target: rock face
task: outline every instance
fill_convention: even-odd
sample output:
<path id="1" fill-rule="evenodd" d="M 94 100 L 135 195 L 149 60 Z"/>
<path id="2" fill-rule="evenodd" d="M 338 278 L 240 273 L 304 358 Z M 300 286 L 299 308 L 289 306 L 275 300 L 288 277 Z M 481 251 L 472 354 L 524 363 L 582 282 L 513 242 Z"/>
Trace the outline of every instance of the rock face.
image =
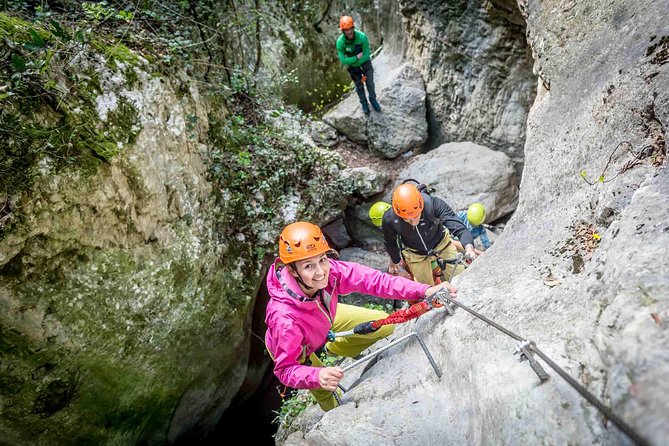
<path id="1" fill-rule="evenodd" d="M 368 198 L 383 191 L 383 189 L 389 180 L 388 175 L 383 172 L 377 171 L 367 167 L 348 168 L 342 172 L 342 176 L 350 183 L 354 193 L 358 194 L 364 198 Z"/>
<path id="2" fill-rule="evenodd" d="M 513 331 L 536 342 L 541 350 L 616 412 L 652 444 L 664 444 L 669 436 L 669 385 L 665 379 L 669 370 L 669 298 L 669 250 L 669 172 L 666 166 L 666 144 L 669 121 L 669 41 L 666 24 L 669 8 L 667 2 L 633 0 L 576 2 L 528 0 L 519 2 L 528 25 L 528 36 L 542 80 L 528 120 L 525 165 L 518 208 L 497 243 L 456 280 L 460 300 Z M 293 434 L 285 444 L 357 444 L 361 437 L 374 444 L 630 444 L 626 437 L 610 422 L 603 424 L 601 414 L 546 365 L 551 379 L 541 385 L 527 363 L 519 364 L 510 352 L 516 342 L 461 310 L 452 317 L 431 314 L 400 330 L 419 329 L 445 375 L 438 381 L 416 344 L 387 353 L 368 374 L 366 380 L 346 396 L 347 403 L 326 415 L 307 432 Z M 627 140 L 637 156 L 615 147 Z M 416 35 L 415 47 L 428 43 Z"/>
<path id="3" fill-rule="evenodd" d="M 370 149 L 382 156 L 391 159 L 408 150 L 422 145 L 427 140 L 427 127 L 425 103 L 425 89 L 421 75 L 413 66 L 406 64 L 397 67 L 391 59 L 381 55 L 373 61 L 375 76 L 375 88 L 382 111 L 378 113 L 372 110 L 368 117 L 362 111 L 357 94 L 354 92 L 336 107 L 324 116 L 323 120 L 355 142 L 368 145 Z"/>
<path id="4" fill-rule="evenodd" d="M 89 177 L 74 171 L 51 177 L 33 191 L 34 200 L 21 200 L 24 223 L 5 236 L 0 244 L 0 328 L 2 332 L 2 377 L 13 385 L 2 389 L 3 407 L 0 436 L 10 444 L 77 442 L 175 440 L 207 418 L 220 415 L 244 376 L 246 351 L 246 335 L 237 330 L 244 326 L 253 297 L 216 292 L 233 276 L 214 270 L 221 246 L 210 242 L 214 233 L 214 201 L 203 160 L 204 147 L 191 139 L 185 124 L 187 115 L 205 116 L 195 88 L 179 100 L 164 79 L 147 76 L 139 70 L 142 82 L 136 89 L 106 84 L 105 95 L 135 97 L 143 130 L 138 136 L 137 146 Z M 208 353 L 226 332 L 230 343 L 216 354 Z M 117 413 L 125 413 L 130 424 L 124 428 L 111 420 Z M 182 355 L 197 355 L 202 367 Z M 206 121 L 202 121 L 194 131 L 206 131 Z M 187 335 L 191 330 L 200 331 L 198 336 Z M 145 432 L 133 426 L 146 425 Z"/>
<path id="5" fill-rule="evenodd" d="M 480 202 L 486 207 L 486 221 L 490 222 L 513 211 L 517 205 L 518 195 L 518 179 L 515 175 L 512 161 L 506 154 L 469 142 L 445 144 L 425 154 L 417 156 L 399 175 L 400 179 L 412 178 L 427 184 L 435 189 L 434 194 L 444 199 L 456 211 L 466 209 L 472 202 Z"/>
<path id="6" fill-rule="evenodd" d="M 536 79 L 532 72 L 532 59 L 525 37 L 525 25 L 513 0 L 437 2 L 428 0 L 382 0 L 379 6 L 385 16 L 381 26 L 384 31 L 384 51 L 406 58 L 420 72 L 426 83 L 430 135 L 426 145 L 431 148 L 450 141 L 472 141 L 504 152 L 513 158 L 522 158 L 527 114 L 534 97 Z"/>
<path id="7" fill-rule="evenodd" d="M 110 118 L 122 103 L 132 104 L 138 127 L 134 144 L 111 144 L 119 152 L 90 172 L 76 166 L 50 171 L 50 157 L 45 153 L 33 175 L 36 181 L 13 196 L 11 220 L 0 229 L 0 443 L 13 445 L 44 444 L 165 444 L 197 442 L 215 427 L 246 375 L 249 350 L 251 313 L 268 251 L 274 248 L 281 225 L 294 219 L 330 220 L 342 211 L 343 186 L 337 182 L 341 163 L 331 154 L 273 129 L 271 147 L 256 139 L 253 152 L 223 152 L 229 122 L 219 122 L 227 110 L 201 96 L 192 79 L 160 76 L 138 57 L 135 65 L 114 66 L 99 53 L 78 50 L 76 67 L 99 80 L 99 88 L 84 92 L 97 100 L 99 116 L 88 123 L 94 138 L 100 122 Z M 236 139 L 253 130 L 238 115 Z M 265 196 L 263 191 L 280 188 L 284 196 Z M 4 41 L 25 38 L 3 33 Z M 65 115 L 60 122 L 66 127 L 72 117 Z M 122 73 L 133 73 L 131 86 Z M 0 153 L 10 155 L 1 139 Z M 319 178 L 310 193 L 310 179 Z"/>

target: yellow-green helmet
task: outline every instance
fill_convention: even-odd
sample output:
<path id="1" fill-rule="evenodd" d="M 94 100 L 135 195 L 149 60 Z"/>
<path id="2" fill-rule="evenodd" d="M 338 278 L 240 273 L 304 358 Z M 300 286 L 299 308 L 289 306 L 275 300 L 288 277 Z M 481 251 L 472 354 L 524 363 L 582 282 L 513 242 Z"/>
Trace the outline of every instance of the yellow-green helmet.
<path id="1" fill-rule="evenodd" d="M 470 205 L 467 211 L 467 216 L 468 220 L 472 226 L 478 226 L 482 224 L 485 220 L 486 211 L 484 206 L 481 203 L 477 202 Z"/>
<path id="2" fill-rule="evenodd" d="M 392 207 L 389 203 L 382 201 L 378 201 L 371 206 L 369 210 L 369 216 L 374 225 L 381 228 L 383 216 L 386 211 Z"/>

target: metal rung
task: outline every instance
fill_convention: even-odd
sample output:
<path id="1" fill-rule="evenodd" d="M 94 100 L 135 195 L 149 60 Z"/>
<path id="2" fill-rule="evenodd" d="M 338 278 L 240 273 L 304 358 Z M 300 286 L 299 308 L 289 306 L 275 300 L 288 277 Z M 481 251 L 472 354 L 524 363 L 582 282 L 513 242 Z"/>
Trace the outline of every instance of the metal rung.
<path id="1" fill-rule="evenodd" d="M 433 368 L 438 377 L 441 377 L 441 372 L 420 335 L 416 332 L 411 332 L 375 351 L 347 366 L 342 370 L 345 372 L 354 368 L 393 347 L 401 343 L 406 341 L 412 337 L 416 338 Z"/>
<path id="2" fill-rule="evenodd" d="M 354 368 L 366 362 L 387 350 L 399 344 L 408 340 L 413 337 L 417 339 L 438 378 L 441 378 L 442 373 L 433 358 L 421 336 L 416 332 L 411 332 L 369 354 L 347 366 L 342 370 L 345 372 Z M 337 395 L 335 395 L 336 399 Z"/>

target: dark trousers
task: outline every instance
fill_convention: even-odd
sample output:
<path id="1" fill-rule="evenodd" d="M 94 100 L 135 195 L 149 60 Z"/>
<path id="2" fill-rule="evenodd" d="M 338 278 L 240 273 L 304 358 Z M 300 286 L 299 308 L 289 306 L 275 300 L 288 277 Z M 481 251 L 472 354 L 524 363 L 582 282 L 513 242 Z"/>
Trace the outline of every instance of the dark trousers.
<path id="1" fill-rule="evenodd" d="M 361 104 L 368 104 L 365 95 L 364 85 L 362 81 L 362 75 L 366 76 L 366 82 L 367 90 L 370 100 L 375 100 L 376 96 L 374 82 L 374 70 L 371 61 L 367 61 L 359 67 L 348 67 L 348 71 L 351 77 L 354 82 L 356 91 L 359 97 Z"/>

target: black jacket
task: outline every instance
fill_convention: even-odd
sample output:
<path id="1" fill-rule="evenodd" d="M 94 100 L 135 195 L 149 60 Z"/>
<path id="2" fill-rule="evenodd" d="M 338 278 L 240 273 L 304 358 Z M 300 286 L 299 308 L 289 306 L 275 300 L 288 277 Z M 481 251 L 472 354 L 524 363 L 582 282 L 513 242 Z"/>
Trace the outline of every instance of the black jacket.
<path id="1" fill-rule="evenodd" d="M 462 221 L 461 222 L 457 216 L 444 200 L 427 194 L 423 192 L 424 208 L 418 225 L 414 227 L 395 214 L 394 210 L 390 209 L 385 212 L 382 221 L 382 228 L 386 250 L 394 263 L 399 263 L 401 259 L 400 248 L 398 244 L 398 235 L 401 239 L 401 243 L 405 246 L 420 254 L 428 255 L 428 250 L 436 248 L 443 238 L 445 233 L 444 228 L 445 226 L 453 236 L 458 237 L 464 247 L 473 243 L 473 237 Z"/>

